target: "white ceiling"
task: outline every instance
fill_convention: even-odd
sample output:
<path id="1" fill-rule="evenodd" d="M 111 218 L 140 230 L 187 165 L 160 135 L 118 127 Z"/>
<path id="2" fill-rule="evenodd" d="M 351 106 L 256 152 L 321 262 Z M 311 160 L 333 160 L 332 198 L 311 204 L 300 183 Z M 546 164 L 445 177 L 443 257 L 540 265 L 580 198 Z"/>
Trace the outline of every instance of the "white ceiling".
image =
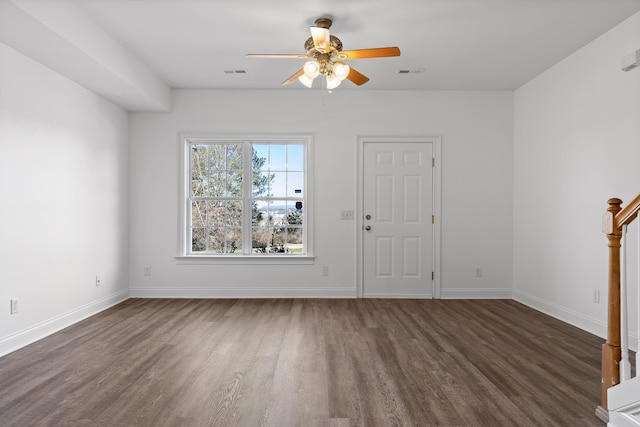
<path id="1" fill-rule="evenodd" d="M 471 90 L 515 89 L 630 16 L 640 10 L 640 0 L 310 0 L 306 1 L 292 0 L 72 0 L 86 15 L 157 74 L 169 87 L 184 88 L 272 89 L 301 68 L 304 59 L 245 59 L 245 53 L 302 53 L 305 40 L 310 36 L 308 27 L 319 17 L 332 17 L 334 22 L 330 32 L 342 40 L 345 49 L 398 46 L 402 52 L 400 57 L 351 61 L 350 65 L 371 78 L 363 89 L 438 89 Z M 423 74 L 398 74 L 399 69 L 425 69 Z M 247 74 L 225 74 L 225 70 L 246 70 Z M 357 89 L 352 83 L 346 81 L 340 89 Z M 286 88 L 301 89 L 301 85 L 296 82 Z"/>
<path id="2" fill-rule="evenodd" d="M 346 80 L 338 90 L 514 90 L 640 10 L 640 0 L 246 0 L 0 0 L 0 42 L 12 48 L 130 111 L 171 111 L 171 88 L 308 90 L 297 81 L 285 87 L 279 85 L 302 67 L 305 59 L 257 59 L 244 57 L 248 53 L 304 53 L 304 43 L 310 35 L 309 28 L 319 16 L 333 18 L 331 33 L 341 39 L 346 50 L 399 46 L 401 57 L 352 60 L 348 64 L 371 79 L 361 88 Z M 399 74 L 400 70 L 423 69 L 422 73 Z M 313 89 L 322 89 L 322 79 L 317 79 Z M 245 69 L 246 74 L 226 72 Z"/>

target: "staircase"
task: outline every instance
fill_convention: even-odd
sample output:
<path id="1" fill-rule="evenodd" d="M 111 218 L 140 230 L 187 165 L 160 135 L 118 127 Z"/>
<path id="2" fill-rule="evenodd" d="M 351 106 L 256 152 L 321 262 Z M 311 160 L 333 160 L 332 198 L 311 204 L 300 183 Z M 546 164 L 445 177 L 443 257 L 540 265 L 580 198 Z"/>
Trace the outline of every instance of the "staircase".
<path id="1" fill-rule="evenodd" d="M 640 377 L 635 377 L 610 388 L 608 391 L 609 417 L 608 427 L 629 427 L 640 426 Z"/>
<path id="2" fill-rule="evenodd" d="M 602 349 L 602 404 L 596 410 L 596 415 L 608 423 L 608 427 L 640 427 L 640 378 L 637 373 L 638 360 L 636 356 L 636 376 L 632 377 L 632 368 L 629 358 L 629 335 L 627 305 L 627 272 L 628 268 L 627 251 L 627 226 L 637 219 L 640 208 L 640 194 L 623 209 L 621 200 L 616 198 L 608 199 L 609 207 L 603 218 L 603 232 L 607 235 L 609 248 L 608 311 L 607 340 Z M 640 311 L 640 226 L 638 226 L 638 259 L 636 263 L 638 270 L 638 306 Z M 638 316 L 639 337 L 636 351 L 640 346 L 640 312 Z"/>

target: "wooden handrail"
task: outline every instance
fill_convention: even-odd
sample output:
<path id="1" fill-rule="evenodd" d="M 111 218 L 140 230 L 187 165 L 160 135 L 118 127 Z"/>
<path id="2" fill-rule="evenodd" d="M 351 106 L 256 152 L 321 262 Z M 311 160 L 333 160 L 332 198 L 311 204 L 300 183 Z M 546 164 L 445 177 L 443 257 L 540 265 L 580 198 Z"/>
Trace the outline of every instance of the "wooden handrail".
<path id="1" fill-rule="evenodd" d="M 615 215 L 615 227 L 621 229 L 623 225 L 629 225 L 637 216 L 640 209 L 640 193 L 626 206 Z"/>
<path id="2" fill-rule="evenodd" d="M 602 348 L 602 368 L 601 405 L 596 410 L 596 414 L 601 418 L 608 417 L 607 390 L 620 382 L 620 362 L 621 358 L 620 327 L 620 252 L 622 233 L 622 226 L 630 223 L 637 217 L 640 210 L 640 193 L 633 201 L 621 209 L 622 200 L 614 198 L 608 200 L 609 206 L 603 217 L 603 232 L 607 235 L 609 251 L 608 294 L 608 312 L 607 339 Z"/>

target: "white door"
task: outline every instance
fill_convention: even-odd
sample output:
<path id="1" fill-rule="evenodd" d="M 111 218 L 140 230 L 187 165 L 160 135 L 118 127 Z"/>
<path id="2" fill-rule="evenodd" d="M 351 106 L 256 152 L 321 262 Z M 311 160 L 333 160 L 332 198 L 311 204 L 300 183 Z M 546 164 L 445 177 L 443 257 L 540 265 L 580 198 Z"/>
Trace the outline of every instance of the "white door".
<path id="1" fill-rule="evenodd" d="M 429 142 L 364 142 L 363 149 L 363 297 L 411 298 L 433 298 L 433 226 L 432 222 L 433 208 L 433 144 Z"/>

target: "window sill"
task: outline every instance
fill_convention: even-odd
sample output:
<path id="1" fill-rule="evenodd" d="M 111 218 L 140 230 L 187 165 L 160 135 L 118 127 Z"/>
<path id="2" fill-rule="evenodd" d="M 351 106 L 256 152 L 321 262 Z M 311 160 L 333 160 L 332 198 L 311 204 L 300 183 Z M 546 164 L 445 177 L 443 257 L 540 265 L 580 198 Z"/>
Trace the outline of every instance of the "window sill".
<path id="1" fill-rule="evenodd" d="M 270 255 L 258 256 L 254 255 L 248 256 L 232 256 L 218 255 L 214 256 L 200 255 L 191 255 L 187 256 L 175 256 L 176 263 L 186 265 L 204 265 L 208 264 L 223 265 L 289 265 L 314 264 L 315 260 L 315 256 L 305 255 Z"/>

